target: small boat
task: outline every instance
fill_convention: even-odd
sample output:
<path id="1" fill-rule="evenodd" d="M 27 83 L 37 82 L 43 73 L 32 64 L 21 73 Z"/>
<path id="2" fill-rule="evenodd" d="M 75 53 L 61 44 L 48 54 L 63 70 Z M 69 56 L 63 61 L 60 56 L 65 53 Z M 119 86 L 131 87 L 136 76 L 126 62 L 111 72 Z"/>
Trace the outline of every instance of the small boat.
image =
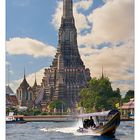
<path id="1" fill-rule="evenodd" d="M 26 123 L 26 122 L 23 117 L 25 116 L 21 115 L 14 115 L 12 116 L 6 116 L 6 124 L 14 124 L 12 123 L 19 124 Z"/>
<path id="2" fill-rule="evenodd" d="M 129 115 L 130 119 L 134 120 L 134 114 L 131 114 Z"/>
<path id="3" fill-rule="evenodd" d="M 120 122 L 120 112 L 117 110 L 111 110 L 109 111 L 99 112 L 86 114 L 82 114 L 77 116 L 78 118 L 82 118 L 83 126 L 78 129 L 77 131 L 81 133 L 85 133 L 92 132 L 95 134 L 102 135 L 114 135 L 118 126 L 119 126 Z M 92 118 L 93 116 L 93 122 L 97 122 L 94 125 L 90 126 L 89 121 L 91 120 L 86 118 L 90 118 L 88 117 Z"/>

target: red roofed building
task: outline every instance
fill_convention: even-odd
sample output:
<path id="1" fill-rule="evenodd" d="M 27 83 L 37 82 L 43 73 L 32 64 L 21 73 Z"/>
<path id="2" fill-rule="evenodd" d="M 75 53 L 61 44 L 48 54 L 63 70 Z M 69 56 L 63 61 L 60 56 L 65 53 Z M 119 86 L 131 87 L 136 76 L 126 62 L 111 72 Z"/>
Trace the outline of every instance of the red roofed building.
<path id="1" fill-rule="evenodd" d="M 122 111 L 122 115 L 130 115 L 128 116 L 134 115 L 134 106 L 135 108 L 134 98 L 130 99 L 131 100 L 127 103 L 123 103 L 123 104 L 124 105 L 120 106 L 120 110 Z"/>

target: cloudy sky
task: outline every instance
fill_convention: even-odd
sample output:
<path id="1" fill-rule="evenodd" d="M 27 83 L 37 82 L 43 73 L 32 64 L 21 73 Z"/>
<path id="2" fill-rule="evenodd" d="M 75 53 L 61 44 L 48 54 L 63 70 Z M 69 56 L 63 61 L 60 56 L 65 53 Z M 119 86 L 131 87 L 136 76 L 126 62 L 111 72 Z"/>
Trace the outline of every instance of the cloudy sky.
<path id="1" fill-rule="evenodd" d="M 74 0 L 74 14 L 76 27 L 77 27 L 79 51 L 86 67 L 90 68 L 92 77 L 101 77 L 102 66 L 103 66 L 105 75 L 109 77 L 112 83 L 113 88 L 116 89 L 117 87 L 121 89 L 123 95 L 128 89 L 134 89 L 134 27 L 133 29 L 134 24 L 133 20 L 134 16 L 134 0 Z M 49 66 L 54 57 L 56 51 L 58 38 L 57 39 L 58 30 L 60 25 L 62 13 L 62 1 L 60 0 L 7 0 L 6 5 L 6 21 L 7 19 L 6 28 L 6 67 L 9 68 L 9 76 L 11 87 L 13 88 L 14 92 L 19 85 L 22 80 L 25 66 L 26 71 L 26 75 L 27 79 L 32 87 L 35 77 L 35 72 L 36 74 L 39 85 L 44 74 L 44 68 Z"/>

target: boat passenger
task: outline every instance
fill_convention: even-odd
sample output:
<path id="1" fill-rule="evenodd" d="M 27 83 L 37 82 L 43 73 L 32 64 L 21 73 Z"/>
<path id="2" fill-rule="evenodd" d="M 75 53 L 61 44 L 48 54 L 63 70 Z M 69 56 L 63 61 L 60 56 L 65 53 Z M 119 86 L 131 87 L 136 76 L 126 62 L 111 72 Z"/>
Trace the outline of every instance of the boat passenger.
<path id="1" fill-rule="evenodd" d="M 96 127 L 96 126 L 92 117 L 91 115 L 90 117 L 90 127 Z"/>
<path id="2" fill-rule="evenodd" d="M 89 126 L 90 128 L 90 120 L 89 119 L 85 119 L 83 122 L 83 126 L 86 130 Z"/>

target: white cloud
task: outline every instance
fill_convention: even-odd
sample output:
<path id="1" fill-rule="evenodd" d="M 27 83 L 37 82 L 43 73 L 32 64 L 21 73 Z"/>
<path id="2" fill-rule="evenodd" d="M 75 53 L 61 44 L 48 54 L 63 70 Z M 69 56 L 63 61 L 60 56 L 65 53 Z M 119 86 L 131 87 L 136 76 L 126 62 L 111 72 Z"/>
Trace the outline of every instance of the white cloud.
<path id="1" fill-rule="evenodd" d="M 57 2 L 57 6 L 55 12 L 52 16 L 52 23 L 56 30 L 58 30 L 60 26 L 61 22 L 61 18 L 63 13 L 63 3 L 61 2 Z"/>
<path id="2" fill-rule="evenodd" d="M 92 6 L 93 2 L 93 0 L 81 0 L 83 1 L 78 1 L 74 3 L 74 7 L 77 9 L 80 9 L 87 10 Z"/>
<path id="3" fill-rule="evenodd" d="M 56 49 L 53 46 L 45 44 L 37 40 L 29 38 L 20 38 L 16 37 L 18 38 L 11 38 L 10 40 L 6 41 L 6 49 L 7 53 L 11 54 L 12 55 L 19 55 L 23 54 L 30 55 L 34 57 L 53 57 L 55 53 Z"/>
<path id="4" fill-rule="evenodd" d="M 110 0 L 101 7 L 98 8 L 92 11 L 88 16 L 88 20 L 92 25 L 92 31 L 84 36 L 79 36 L 78 40 L 79 44 L 93 45 L 93 43 L 98 44 L 104 42 L 116 42 L 124 40 L 128 40 L 127 39 L 132 37 L 133 36 L 134 28 L 134 1 L 132 0 Z"/>
<path id="5" fill-rule="evenodd" d="M 108 47 L 99 50 L 91 47 L 80 48 L 79 50 L 86 67 L 90 68 L 92 78 L 93 77 L 99 77 L 101 76 L 102 68 L 103 65 L 104 69 L 104 73 L 109 77 L 112 82 L 117 81 L 133 81 L 134 79 L 134 53 L 133 44 L 134 46 L 133 40 L 129 40 L 128 42 L 119 47 L 115 46 L 110 48 L 106 48 Z M 122 91 L 124 91 L 124 89 L 129 89 L 128 87 L 134 88 L 134 85 L 122 84 L 118 86 L 118 84 L 114 83 L 113 86 L 114 88 L 118 87 L 121 88 Z M 129 70 L 133 71 L 131 72 L 133 73 L 129 73 Z"/>

